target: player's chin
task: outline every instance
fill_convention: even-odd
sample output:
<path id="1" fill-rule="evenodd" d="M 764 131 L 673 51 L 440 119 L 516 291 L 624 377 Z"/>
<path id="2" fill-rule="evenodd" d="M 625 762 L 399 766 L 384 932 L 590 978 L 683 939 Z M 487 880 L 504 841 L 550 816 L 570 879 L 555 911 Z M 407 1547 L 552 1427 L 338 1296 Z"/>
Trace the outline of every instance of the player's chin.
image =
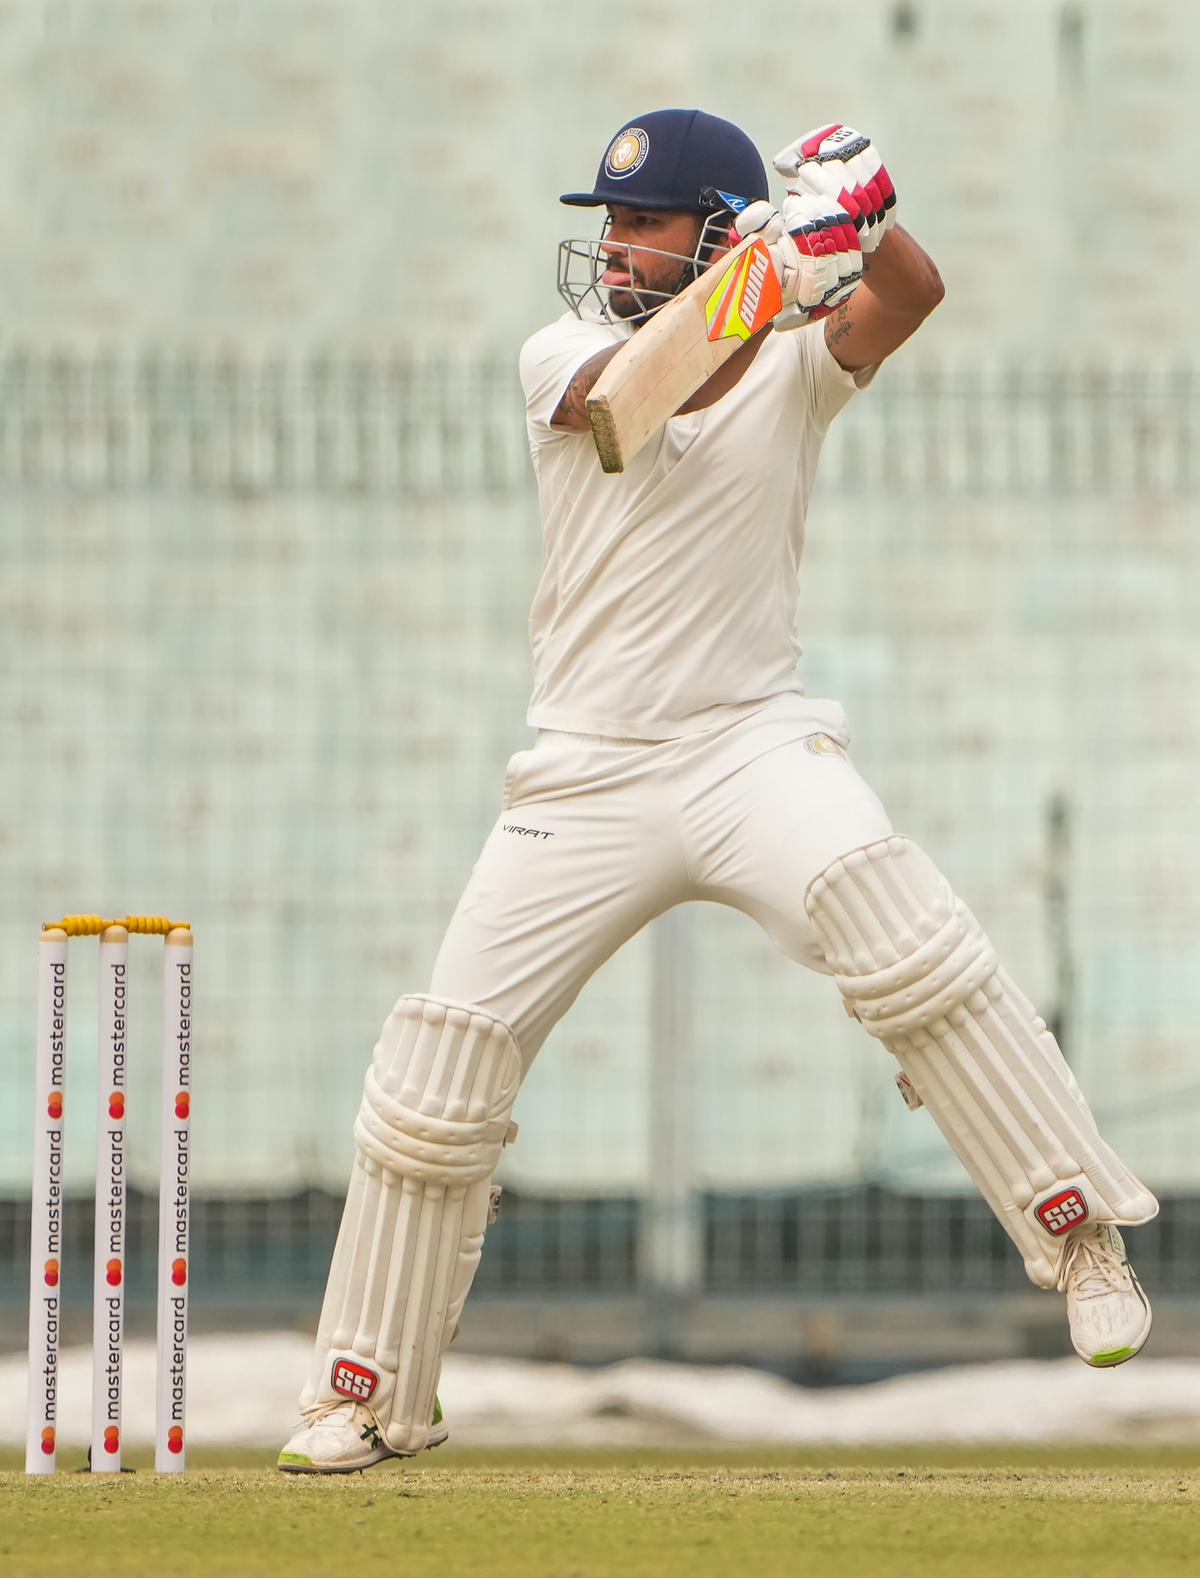
<path id="1" fill-rule="evenodd" d="M 615 288 L 609 291 L 607 304 L 610 317 L 636 323 L 647 319 L 661 302 L 649 301 L 644 297 L 630 290 Z"/>
<path id="2" fill-rule="evenodd" d="M 631 290 L 613 287 L 609 289 L 607 302 L 610 315 L 624 319 L 634 318 L 645 309 L 638 297 Z"/>

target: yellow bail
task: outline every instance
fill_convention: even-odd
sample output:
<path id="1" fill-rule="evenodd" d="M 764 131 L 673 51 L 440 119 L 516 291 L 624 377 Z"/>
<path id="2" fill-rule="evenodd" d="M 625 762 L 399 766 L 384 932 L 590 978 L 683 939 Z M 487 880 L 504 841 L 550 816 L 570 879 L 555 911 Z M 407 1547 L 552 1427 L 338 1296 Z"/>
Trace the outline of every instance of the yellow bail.
<path id="1" fill-rule="evenodd" d="M 99 936 L 111 926 L 122 926 L 132 934 L 165 936 L 174 929 L 190 929 L 188 922 L 177 922 L 161 916 L 127 916 L 123 918 L 105 918 L 95 915 L 68 915 L 58 921 L 46 923 L 42 930 L 58 929 L 65 932 L 68 937 Z"/>

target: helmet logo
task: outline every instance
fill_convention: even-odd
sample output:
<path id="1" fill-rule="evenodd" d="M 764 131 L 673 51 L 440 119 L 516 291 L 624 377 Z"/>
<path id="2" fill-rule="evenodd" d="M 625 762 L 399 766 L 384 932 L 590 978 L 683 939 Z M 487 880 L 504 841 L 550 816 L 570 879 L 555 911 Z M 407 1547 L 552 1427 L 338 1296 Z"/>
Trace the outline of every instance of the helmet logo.
<path id="1" fill-rule="evenodd" d="M 604 165 L 605 172 L 613 179 L 624 179 L 635 173 L 645 161 L 649 148 L 649 137 L 641 127 L 630 127 L 621 132 L 613 141 L 606 155 Z"/>

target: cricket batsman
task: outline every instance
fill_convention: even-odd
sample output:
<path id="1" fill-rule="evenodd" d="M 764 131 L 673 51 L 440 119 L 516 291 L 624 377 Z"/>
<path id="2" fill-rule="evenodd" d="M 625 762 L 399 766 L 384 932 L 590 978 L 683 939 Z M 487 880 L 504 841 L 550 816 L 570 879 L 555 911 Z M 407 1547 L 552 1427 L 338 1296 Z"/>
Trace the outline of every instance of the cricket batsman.
<path id="1" fill-rule="evenodd" d="M 428 993 L 400 997 L 376 1045 L 355 1127 L 356 1157 L 297 1430 L 278 1459 L 286 1472 L 346 1472 L 438 1445 L 448 1436 L 436 1395 L 440 1370 L 479 1261 L 502 1146 L 515 1135 L 513 1100 L 542 1043 L 598 967 L 650 920 L 689 899 L 729 904 L 751 916 L 789 958 L 831 977 L 849 1012 L 894 1058 L 908 1105 L 924 1105 L 1016 1246 L 1033 1284 L 1065 1294 L 1072 1345 L 1088 1365 L 1115 1366 L 1139 1353 L 1152 1319 L 1117 1229 L 1151 1220 L 1158 1203 L 1104 1140 L 1051 1032 L 1003 968 L 984 930 L 926 853 L 899 832 L 847 756 L 847 718 L 837 702 L 807 698 L 798 674 L 797 585 L 807 505 L 823 438 L 834 417 L 937 306 L 944 291 L 933 261 L 897 222 L 895 188 L 871 139 L 844 125 L 826 125 L 790 143 L 773 161 L 788 188 L 776 210 L 759 152 L 738 127 L 697 110 L 664 109 L 624 124 L 605 149 L 593 187 L 561 201 L 607 214 L 599 239 L 562 243 L 558 284 L 571 309 L 526 342 L 519 358 L 545 545 L 545 568 L 531 608 L 533 745 L 509 760 L 500 815 L 482 850 L 437 956 Z M 761 237 L 777 270 L 782 305 L 614 476 L 603 473 L 590 432 L 585 398 L 610 360 L 667 303 L 732 246 Z"/>

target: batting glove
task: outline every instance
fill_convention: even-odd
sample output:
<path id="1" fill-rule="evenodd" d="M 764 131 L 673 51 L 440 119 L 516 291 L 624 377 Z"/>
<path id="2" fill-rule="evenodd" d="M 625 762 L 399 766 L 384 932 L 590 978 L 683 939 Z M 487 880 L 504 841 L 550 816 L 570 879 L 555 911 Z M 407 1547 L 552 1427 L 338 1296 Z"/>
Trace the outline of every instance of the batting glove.
<path id="1" fill-rule="evenodd" d="M 775 155 L 774 168 L 790 182 L 789 192 L 816 195 L 841 207 L 852 217 L 864 255 L 874 251 L 896 218 L 896 194 L 890 177 L 869 137 L 846 125 L 834 124 L 815 129 Z"/>
<path id="2" fill-rule="evenodd" d="M 756 233 L 767 243 L 779 275 L 784 308 L 773 321 L 777 330 L 797 329 L 826 315 L 853 292 L 862 276 L 861 253 L 853 221 L 846 211 L 813 194 L 789 193 L 780 211 L 764 200 L 752 203 L 736 217 L 733 228 L 738 239 Z"/>

